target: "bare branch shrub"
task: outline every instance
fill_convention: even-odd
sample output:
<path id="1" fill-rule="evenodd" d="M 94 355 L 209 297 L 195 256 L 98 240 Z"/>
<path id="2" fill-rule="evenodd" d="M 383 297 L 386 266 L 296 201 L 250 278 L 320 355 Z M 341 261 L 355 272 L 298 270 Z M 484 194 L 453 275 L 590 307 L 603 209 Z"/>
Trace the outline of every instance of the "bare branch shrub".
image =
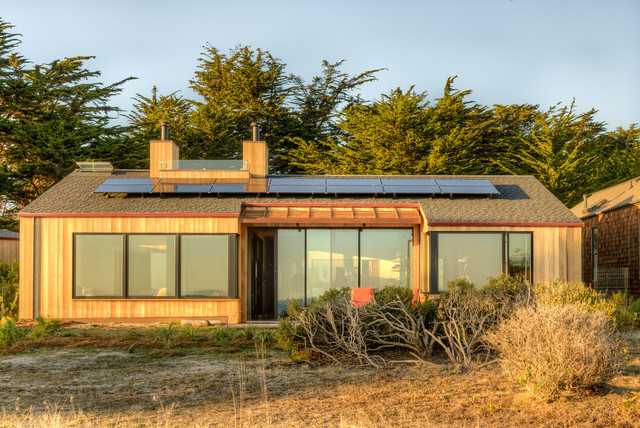
<path id="1" fill-rule="evenodd" d="M 350 294 L 342 294 L 326 300 L 315 303 L 302 310 L 299 305 L 289 305 L 288 314 L 296 324 L 291 324 L 290 331 L 297 338 L 302 340 L 305 346 L 337 362 L 341 359 L 355 357 L 362 363 L 366 363 L 379 368 L 385 364 L 384 359 L 378 356 L 371 355 L 366 338 L 367 334 L 366 324 L 361 319 L 361 309 L 352 304 Z"/>
<path id="2" fill-rule="evenodd" d="M 501 365 L 505 373 L 513 379 L 526 385 L 533 393 L 546 397 L 554 397 L 565 391 L 573 391 L 605 382 L 613 377 L 617 371 L 624 355 L 623 347 L 618 340 L 614 324 L 603 311 L 590 311 L 583 306 L 574 303 L 556 304 L 541 303 L 518 309 L 514 312 L 513 316 L 503 321 L 496 330 L 488 334 L 487 338 L 501 353 Z"/>

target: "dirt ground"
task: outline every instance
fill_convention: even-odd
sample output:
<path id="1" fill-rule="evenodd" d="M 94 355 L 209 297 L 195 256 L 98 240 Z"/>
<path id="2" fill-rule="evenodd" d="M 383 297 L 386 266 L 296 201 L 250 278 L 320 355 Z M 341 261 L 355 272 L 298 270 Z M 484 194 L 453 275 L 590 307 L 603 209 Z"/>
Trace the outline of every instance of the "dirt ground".
<path id="1" fill-rule="evenodd" d="M 118 340 L 113 339 L 109 348 L 92 347 L 93 339 L 87 335 L 84 346 L 54 346 L 30 347 L 10 353 L 0 353 L 0 426 L 177 426 L 238 426 L 310 427 L 333 426 L 345 427 L 394 426 L 640 426 L 640 330 L 626 335 L 625 340 L 629 343 L 630 359 L 618 377 L 600 388 L 550 402 L 542 402 L 529 396 L 523 387 L 504 378 L 497 367 L 490 365 L 461 374 L 410 364 L 397 364 L 382 370 L 354 365 L 344 366 L 322 363 L 293 363 L 279 350 L 248 346 L 235 351 L 206 346 L 164 350 L 117 346 Z"/>

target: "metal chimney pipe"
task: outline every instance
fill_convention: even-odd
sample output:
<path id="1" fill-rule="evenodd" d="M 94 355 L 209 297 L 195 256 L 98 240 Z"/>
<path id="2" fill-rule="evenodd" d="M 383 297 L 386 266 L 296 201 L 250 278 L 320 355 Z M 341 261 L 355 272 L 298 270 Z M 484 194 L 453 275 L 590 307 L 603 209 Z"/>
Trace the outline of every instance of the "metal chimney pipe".
<path id="1" fill-rule="evenodd" d="M 583 195 L 584 205 L 584 209 L 587 209 L 588 207 L 588 195 L 584 194 L 586 195 Z"/>
<path id="2" fill-rule="evenodd" d="M 253 138 L 252 141 L 259 141 L 260 137 L 260 129 L 257 122 L 253 122 L 251 123 L 253 136 L 251 137 Z"/>
<path id="3" fill-rule="evenodd" d="M 161 140 L 165 141 L 169 140 L 169 124 L 166 122 L 160 122 L 161 130 Z"/>

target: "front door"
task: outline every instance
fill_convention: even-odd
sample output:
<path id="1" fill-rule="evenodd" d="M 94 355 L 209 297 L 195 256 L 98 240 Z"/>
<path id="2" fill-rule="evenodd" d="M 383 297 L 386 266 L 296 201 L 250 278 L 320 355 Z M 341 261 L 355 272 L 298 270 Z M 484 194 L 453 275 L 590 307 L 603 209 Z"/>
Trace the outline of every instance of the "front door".
<path id="1" fill-rule="evenodd" d="M 275 229 L 252 229 L 249 235 L 251 252 L 250 253 L 251 266 L 249 306 L 249 319 L 253 321 L 264 321 L 276 319 L 275 299 L 274 263 L 275 245 Z"/>

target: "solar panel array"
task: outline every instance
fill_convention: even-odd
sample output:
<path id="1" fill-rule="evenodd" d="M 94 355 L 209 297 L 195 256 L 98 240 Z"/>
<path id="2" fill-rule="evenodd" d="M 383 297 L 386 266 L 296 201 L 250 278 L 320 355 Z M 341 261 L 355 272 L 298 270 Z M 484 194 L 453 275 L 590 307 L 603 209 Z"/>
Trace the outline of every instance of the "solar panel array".
<path id="1" fill-rule="evenodd" d="M 337 195 L 341 194 L 364 195 L 478 195 L 494 196 L 500 194 L 488 179 L 450 179 L 398 178 L 310 178 L 274 177 L 267 180 L 263 191 L 256 190 L 257 186 L 253 186 L 251 191 L 247 190 L 248 186 L 244 184 L 232 183 L 216 183 L 215 179 L 212 183 L 200 184 L 188 184 L 153 182 L 151 178 L 108 178 L 93 192 L 98 193 L 193 193 L 197 194 L 210 193 L 215 194 L 228 193 L 245 194 L 249 193 L 254 194 L 262 193 L 278 195 L 282 194 L 303 195 Z"/>

